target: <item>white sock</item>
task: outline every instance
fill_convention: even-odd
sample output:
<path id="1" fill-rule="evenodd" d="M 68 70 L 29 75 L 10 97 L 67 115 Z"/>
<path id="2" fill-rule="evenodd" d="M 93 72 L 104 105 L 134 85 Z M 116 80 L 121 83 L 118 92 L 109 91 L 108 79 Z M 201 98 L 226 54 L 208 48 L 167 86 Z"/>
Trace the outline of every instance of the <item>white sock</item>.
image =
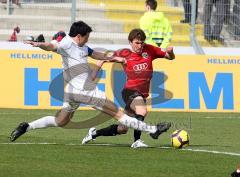
<path id="1" fill-rule="evenodd" d="M 122 124 L 130 128 L 132 128 L 137 130 L 144 131 L 150 133 L 155 133 L 157 131 L 157 127 L 155 126 L 153 126 L 149 125 L 142 121 L 140 121 L 133 117 L 127 116 L 129 115 L 124 114 L 118 121 Z"/>
<path id="2" fill-rule="evenodd" d="M 46 116 L 29 123 L 28 129 L 27 127 L 27 131 L 35 129 L 37 129 L 49 127 L 56 127 L 58 126 L 55 120 L 55 117 L 53 116 Z"/>

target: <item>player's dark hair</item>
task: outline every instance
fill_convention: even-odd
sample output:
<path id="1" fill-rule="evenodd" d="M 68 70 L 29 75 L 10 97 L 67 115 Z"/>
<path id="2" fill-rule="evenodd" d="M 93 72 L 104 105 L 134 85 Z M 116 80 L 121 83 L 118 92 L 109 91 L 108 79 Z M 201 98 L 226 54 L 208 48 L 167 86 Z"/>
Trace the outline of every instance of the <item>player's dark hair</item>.
<path id="1" fill-rule="evenodd" d="M 157 6 L 157 1 L 155 0 L 146 0 L 145 3 L 147 5 L 153 10 L 156 10 Z"/>
<path id="2" fill-rule="evenodd" d="M 145 41 L 146 37 L 146 36 L 143 30 L 142 30 L 138 28 L 131 30 L 130 34 L 129 32 L 128 40 L 131 42 L 135 39 L 142 41 Z"/>
<path id="3" fill-rule="evenodd" d="M 74 22 L 71 27 L 70 30 L 69 35 L 70 37 L 74 37 L 78 35 L 79 34 L 82 36 L 84 36 L 91 32 L 92 32 L 92 28 L 82 21 L 77 21 L 79 22 Z"/>

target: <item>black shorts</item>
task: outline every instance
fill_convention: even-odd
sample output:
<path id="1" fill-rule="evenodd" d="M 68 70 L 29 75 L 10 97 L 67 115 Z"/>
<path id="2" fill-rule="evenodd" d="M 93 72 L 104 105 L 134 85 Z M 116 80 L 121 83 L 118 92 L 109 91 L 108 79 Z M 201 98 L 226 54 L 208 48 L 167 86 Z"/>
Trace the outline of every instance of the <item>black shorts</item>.
<path id="1" fill-rule="evenodd" d="M 135 113 L 135 111 L 131 109 L 130 105 L 131 105 L 132 102 L 136 97 L 141 96 L 146 104 L 146 100 L 143 95 L 144 94 L 142 94 L 136 90 L 132 90 L 124 88 L 122 91 L 122 97 L 125 103 L 125 110 L 131 112 L 131 113 Z"/>

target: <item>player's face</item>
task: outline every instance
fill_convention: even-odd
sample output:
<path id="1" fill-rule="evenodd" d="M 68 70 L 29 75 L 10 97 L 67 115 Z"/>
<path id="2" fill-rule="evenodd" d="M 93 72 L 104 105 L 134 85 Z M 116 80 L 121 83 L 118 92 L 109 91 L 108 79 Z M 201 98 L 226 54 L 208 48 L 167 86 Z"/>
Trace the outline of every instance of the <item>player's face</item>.
<path id="1" fill-rule="evenodd" d="M 135 39 L 131 42 L 130 43 L 131 47 L 133 52 L 138 53 L 138 54 L 141 53 L 144 45 L 144 41 L 141 41 L 137 39 Z"/>
<path id="2" fill-rule="evenodd" d="M 84 44 L 88 42 L 89 34 L 88 32 L 85 36 L 78 35 L 78 44 L 79 46 L 83 46 Z"/>

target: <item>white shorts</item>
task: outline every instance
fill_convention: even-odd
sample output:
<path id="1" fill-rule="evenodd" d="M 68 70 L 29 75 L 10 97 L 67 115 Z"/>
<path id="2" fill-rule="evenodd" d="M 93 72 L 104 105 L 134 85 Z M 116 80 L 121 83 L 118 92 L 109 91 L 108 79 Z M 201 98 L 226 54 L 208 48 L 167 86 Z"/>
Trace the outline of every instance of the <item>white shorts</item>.
<path id="1" fill-rule="evenodd" d="M 106 101 L 106 97 L 105 92 L 104 92 L 100 90 L 96 87 L 94 89 L 90 90 L 79 90 L 69 86 L 66 90 L 65 88 L 64 96 L 64 100 L 63 107 L 62 107 L 65 111 L 69 112 L 73 112 L 78 108 L 81 103 L 84 104 L 89 105 L 93 107 L 98 107 L 96 108 L 100 109 L 105 105 Z"/>

